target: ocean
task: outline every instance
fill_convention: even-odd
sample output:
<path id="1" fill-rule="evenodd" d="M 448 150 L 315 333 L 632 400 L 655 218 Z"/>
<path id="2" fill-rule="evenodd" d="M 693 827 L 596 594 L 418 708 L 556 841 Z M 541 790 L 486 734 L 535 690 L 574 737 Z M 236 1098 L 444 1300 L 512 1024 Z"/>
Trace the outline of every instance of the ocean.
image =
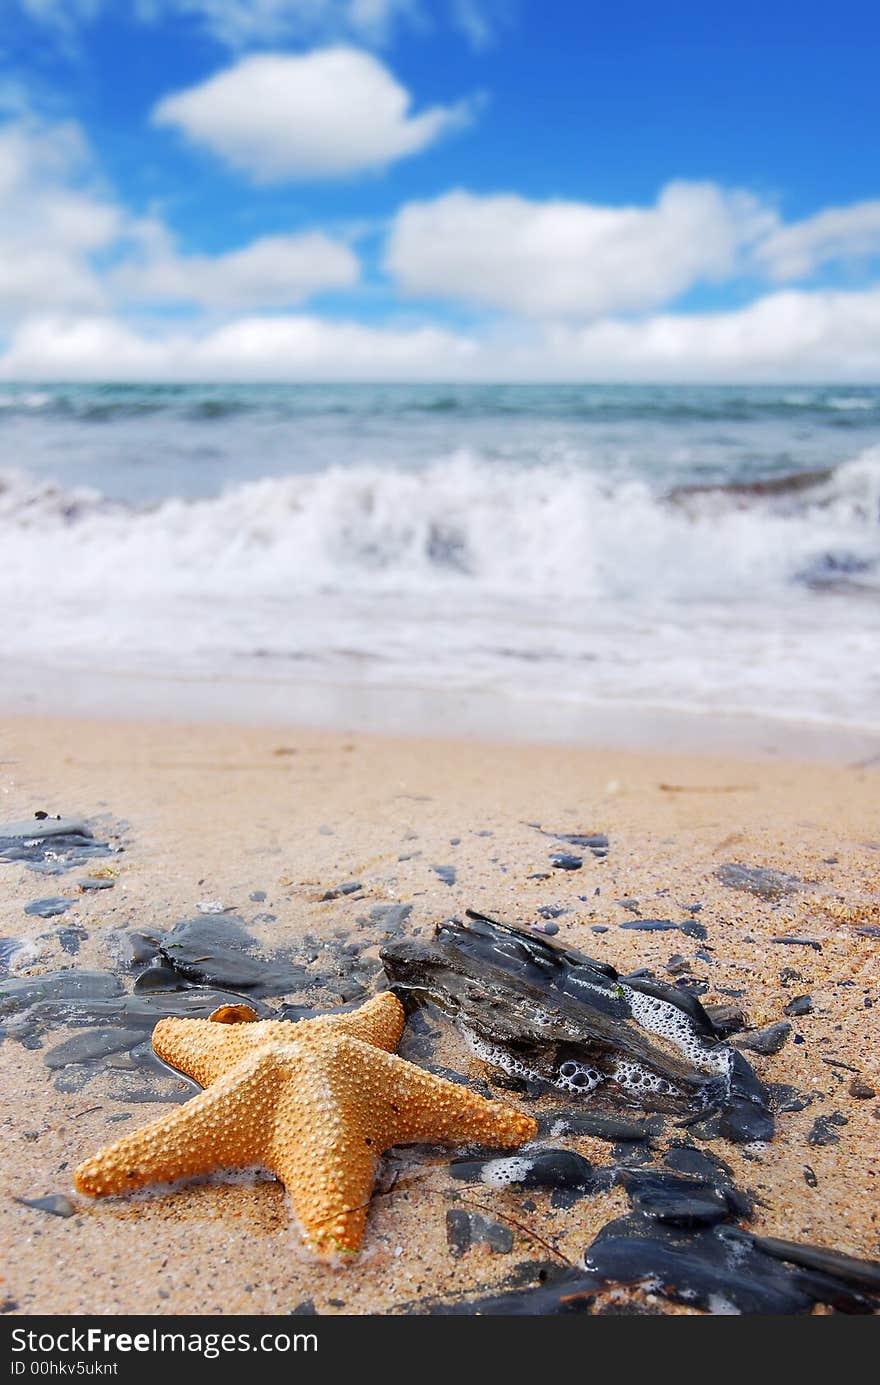
<path id="1" fill-rule="evenodd" d="M 74 671 L 248 685 L 348 690 L 354 697 L 415 690 L 491 696 L 551 718 L 556 708 L 588 718 L 605 707 L 640 714 L 661 710 L 880 730 L 880 389 L 863 387 L 296 386 L 32 385 L 0 385 L 0 583 L 5 664 L 46 670 L 60 694 Z"/>

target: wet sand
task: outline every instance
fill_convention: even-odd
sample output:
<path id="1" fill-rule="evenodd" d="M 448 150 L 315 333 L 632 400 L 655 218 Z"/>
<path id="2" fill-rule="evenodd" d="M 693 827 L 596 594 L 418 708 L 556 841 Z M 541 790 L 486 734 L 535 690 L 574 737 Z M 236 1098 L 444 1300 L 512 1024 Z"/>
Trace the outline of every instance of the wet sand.
<path id="1" fill-rule="evenodd" d="M 764 1082 L 790 1085 L 810 1104 L 779 1115 L 774 1143 L 755 1151 L 716 1140 L 705 1145 L 732 1165 L 737 1185 L 756 1194 L 755 1231 L 876 1259 L 880 1253 L 880 1095 L 859 1098 L 848 1091 L 855 1078 L 880 1093 L 880 937 L 870 935 L 880 924 L 880 762 L 814 763 L 715 755 L 496 744 L 242 726 L 152 724 L 20 717 L 6 719 L 0 730 L 0 820 L 24 819 L 39 810 L 105 820 L 122 834 L 125 852 L 90 865 L 113 870 L 114 888 L 78 895 L 76 882 L 89 868 L 50 878 L 17 863 L 0 863 L 0 935 L 33 945 L 19 976 L 73 967 L 131 975 L 120 965 L 120 934 L 132 929 L 160 932 L 196 914 L 199 902 L 232 908 L 270 953 L 303 940 L 360 937 L 375 905 L 411 903 L 407 933 L 470 906 L 511 922 L 532 923 L 546 906 L 562 908 L 557 939 L 626 971 L 645 965 L 664 977 L 671 954 L 681 954 L 708 984 L 703 1003 L 740 1003 L 753 1029 L 780 1020 L 795 995 L 811 995 L 812 1012 L 790 1018 L 793 1034 L 776 1056 L 748 1055 Z M 454 1183 L 437 1149 L 388 1160 L 374 1198 L 362 1253 L 343 1267 L 317 1263 L 302 1251 L 279 1184 L 266 1180 L 214 1181 L 96 1204 L 72 1192 L 71 1169 L 100 1146 L 170 1107 L 131 1098 L 123 1067 L 106 1063 L 77 1091 L 59 1091 L 44 1052 L 76 1031 L 60 1029 L 32 1050 L 8 1036 L 1 1046 L 4 1148 L 0 1208 L 5 1310 L 14 1313 L 285 1313 L 309 1303 L 320 1313 L 387 1313 L 455 1292 L 486 1293 L 508 1281 L 523 1261 L 578 1262 L 598 1229 L 628 1206 L 620 1188 L 553 1209 L 548 1195 Z M 478 1210 L 510 1231 L 510 1249 L 452 1252 L 445 1215 L 455 1209 Z M 726 885 L 714 873 L 727 863 L 770 868 L 798 878 L 799 888 L 772 901 Z M 532 825 L 554 831 L 608 834 L 607 858 L 584 852 L 580 871 L 552 869 L 553 842 Z M 487 1075 L 449 1029 L 434 1057 L 473 1078 Z M 624 929 L 640 917 L 704 923 L 706 943 L 683 933 Z M 53 894 L 77 896 L 63 918 L 26 916 L 26 904 Z M 611 1161 L 610 1145 L 575 1137 L 552 1140 L 599 1163 Z M 57 1217 L 15 1201 L 55 1194 L 71 1199 L 74 1215 Z M 341 997 L 327 986 L 284 999 L 329 1007 Z M 75 956 L 64 950 L 58 932 L 77 923 L 86 933 Z M 353 880 L 361 891 L 322 902 L 324 893 Z M 809 938 L 821 948 L 771 941 L 783 936 Z M 435 866 L 454 866 L 455 884 L 445 884 Z M 830 1143 L 810 1142 L 818 1118 Z M 571 1104 L 547 1097 L 530 1110 Z"/>

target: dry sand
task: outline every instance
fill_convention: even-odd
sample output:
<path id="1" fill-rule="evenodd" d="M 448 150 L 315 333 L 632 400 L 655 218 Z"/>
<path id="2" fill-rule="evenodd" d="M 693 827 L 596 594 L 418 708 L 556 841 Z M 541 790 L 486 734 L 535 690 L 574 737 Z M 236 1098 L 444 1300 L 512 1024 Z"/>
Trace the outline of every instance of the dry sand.
<path id="1" fill-rule="evenodd" d="M 515 922 L 532 922 L 540 905 L 563 906 L 558 938 L 626 971 L 644 964 L 662 973 L 671 953 L 682 953 L 711 985 L 703 1001 L 724 1001 L 720 988 L 741 989 L 750 1026 L 776 1021 L 794 995 L 809 993 L 815 1009 L 791 1023 L 802 1041 L 753 1062 L 761 1077 L 811 1095 L 806 1110 L 780 1115 L 774 1143 L 757 1151 L 712 1143 L 758 1200 L 754 1229 L 874 1258 L 880 1248 L 877 1199 L 880 1097 L 859 1099 L 847 1091 L 856 1073 L 877 1090 L 880 941 L 855 929 L 880 922 L 880 764 L 838 765 L 723 757 L 381 738 L 328 732 L 19 718 L 5 721 L 0 740 L 1 820 L 21 819 L 39 811 L 123 820 L 126 851 L 108 863 L 117 872 L 114 889 L 82 896 L 63 919 L 26 918 L 23 906 L 40 896 L 74 893 L 77 876 L 40 877 L 20 864 L 0 864 L 0 935 L 34 940 L 39 952 L 27 975 L 68 967 L 117 967 L 114 936 L 127 929 L 162 930 L 210 900 L 235 908 L 269 951 L 305 934 L 357 933 L 356 921 L 378 903 L 412 903 L 408 928 L 421 928 L 470 906 Z M 206 1182 L 149 1196 L 94 1204 L 72 1192 L 71 1169 L 98 1147 L 167 1108 L 120 1099 L 119 1070 L 108 1065 L 78 1092 L 58 1092 L 42 1054 L 8 1038 L 1 1046 L 4 1157 L 0 1205 L 6 1310 L 15 1313 L 285 1313 L 310 1300 L 320 1313 L 381 1313 L 464 1288 L 492 1288 L 522 1260 L 555 1257 L 577 1262 L 598 1228 L 627 1206 L 620 1189 L 553 1211 L 546 1196 L 503 1191 L 453 1183 L 437 1150 L 400 1162 L 395 1187 L 374 1197 L 363 1252 L 343 1268 L 319 1264 L 302 1254 L 279 1184 L 269 1181 Z M 452 1254 L 446 1240 L 446 1211 L 479 1206 L 514 1232 L 511 1252 Z M 714 873 L 726 861 L 770 867 L 800 877 L 802 889 L 774 903 L 723 886 Z M 529 822 L 554 830 L 607 832 L 610 854 L 571 873 L 549 870 L 550 843 Z M 700 902 L 713 961 L 694 959 L 700 942 L 680 934 L 620 930 L 634 915 L 619 900 L 636 900 L 643 917 L 682 918 L 686 907 Z M 55 1217 L 14 1201 L 63 1192 L 76 1204 L 75 1216 Z M 831 1145 L 808 1143 L 815 1120 L 838 1111 L 845 1120 Z M 77 920 L 89 933 L 75 959 L 61 949 L 57 929 Z M 460 1071 L 478 1071 L 451 1032 L 442 1059 Z M 349 879 L 363 882 L 362 895 L 320 902 L 326 889 Z M 601 1162 L 611 1147 L 584 1138 L 559 1141 Z M 822 950 L 770 942 L 785 932 L 814 938 Z M 457 883 L 446 886 L 431 867 L 453 864 Z M 328 989 L 308 1000 L 331 1005 L 339 999 Z"/>

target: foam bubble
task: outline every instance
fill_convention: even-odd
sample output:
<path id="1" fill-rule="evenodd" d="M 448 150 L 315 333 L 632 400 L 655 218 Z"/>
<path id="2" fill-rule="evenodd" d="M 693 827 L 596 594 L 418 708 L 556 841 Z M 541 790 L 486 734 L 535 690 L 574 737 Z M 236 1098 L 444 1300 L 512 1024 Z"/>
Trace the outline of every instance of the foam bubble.
<path id="1" fill-rule="evenodd" d="M 722 1046 L 710 1046 L 697 1032 L 689 1016 L 671 1003 L 624 985 L 623 989 L 630 1007 L 633 1017 L 641 1027 L 673 1044 L 694 1067 L 706 1072 L 728 1075 L 730 1066 L 730 1050 Z"/>
<path id="2" fill-rule="evenodd" d="M 483 1165 L 480 1175 L 480 1181 L 493 1188 L 499 1189 L 523 1183 L 533 1167 L 533 1161 L 523 1156 L 510 1156 L 488 1161 Z"/>

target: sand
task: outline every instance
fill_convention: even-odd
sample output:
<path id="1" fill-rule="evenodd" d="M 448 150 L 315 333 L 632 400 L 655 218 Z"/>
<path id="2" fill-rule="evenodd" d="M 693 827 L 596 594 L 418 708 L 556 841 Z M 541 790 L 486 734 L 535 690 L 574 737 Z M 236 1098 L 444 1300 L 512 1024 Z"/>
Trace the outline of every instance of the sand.
<path id="1" fill-rule="evenodd" d="M 54 878 L 0 862 L 0 935 L 34 943 L 31 976 L 63 967 L 117 968 L 119 933 L 132 928 L 160 931 L 208 902 L 235 909 L 269 951 L 297 937 L 348 932 L 378 903 L 412 903 L 408 928 L 421 928 L 470 906 L 514 922 L 533 922 L 541 905 L 562 906 L 558 939 L 625 970 L 647 965 L 662 975 L 671 953 L 682 954 L 710 984 L 704 1002 L 731 1000 L 722 991 L 738 989 L 751 1027 L 776 1021 L 794 995 L 812 995 L 813 1013 L 791 1019 L 795 1035 L 776 1056 L 752 1058 L 764 1081 L 789 1084 L 812 1099 L 805 1109 L 780 1115 L 774 1143 L 754 1150 L 711 1142 L 757 1199 L 754 1229 L 769 1235 L 812 1241 L 873 1259 L 880 1250 L 877 1197 L 880 1099 L 849 1094 L 854 1075 L 878 1091 L 880 941 L 856 929 L 880 922 L 880 762 L 830 763 L 746 757 L 405 738 L 276 728 L 16 717 L 5 720 L 0 738 L 0 820 L 16 820 L 40 811 L 113 819 L 127 846 L 107 863 L 116 873 L 114 889 L 80 896 L 62 920 L 27 917 L 23 906 L 45 895 L 74 893 L 81 871 Z M 7 1037 L 1 1047 L 4 1161 L 0 1170 L 0 1240 L 5 1268 L 0 1298 L 11 1313 L 284 1314 L 308 1302 L 320 1313 L 385 1313 L 461 1290 L 490 1291 L 522 1261 L 553 1258 L 577 1263 L 598 1228 L 627 1207 L 620 1189 L 553 1210 L 547 1198 L 453 1183 L 437 1149 L 390 1161 L 374 1196 L 363 1253 L 344 1266 L 318 1264 L 302 1252 L 279 1184 L 264 1179 L 209 1182 L 96 1204 L 72 1192 L 71 1169 L 98 1147 L 168 1107 L 119 1099 L 119 1071 L 108 1065 L 78 1092 L 58 1092 L 42 1055 Z M 513 1232 L 510 1252 L 452 1254 L 446 1237 L 446 1211 L 478 1208 Z M 610 854 L 569 873 L 549 867 L 550 843 L 530 823 L 554 830 L 607 832 Z M 774 903 L 723 885 L 714 872 L 727 862 L 769 867 L 798 877 L 801 888 Z M 701 942 L 685 935 L 622 930 L 636 916 L 681 919 L 697 903 L 712 952 L 709 964 L 696 958 Z M 57 1192 L 72 1199 L 75 1215 L 56 1217 L 16 1202 Z M 450 1030 L 442 1058 L 459 1072 L 486 1075 Z M 76 920 L 88 933 L 75 959 L 61 949 L 57 929 Z M 840 1113 L 836 1144 L 809 1143 L 815 1120 Z M 607 1162 L 611 1147 L 586 1138 L 553 1141 Z M 360 880 L 360 895 L 321 902 L 330 886 Z M 785 933 L 814 938 L 822 950 L 770 941 Z M 455 866 L 456 884 L 443 884 L 435 865 Z M 339 997 L 323 990 L 308 1001 L 334 1004 Z"/>

